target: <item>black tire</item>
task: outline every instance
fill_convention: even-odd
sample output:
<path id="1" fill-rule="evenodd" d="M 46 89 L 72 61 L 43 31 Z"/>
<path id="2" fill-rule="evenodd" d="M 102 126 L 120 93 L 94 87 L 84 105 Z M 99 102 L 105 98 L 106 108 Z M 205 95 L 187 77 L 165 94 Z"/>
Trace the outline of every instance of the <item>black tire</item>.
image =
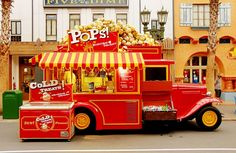
<path id="1" fill-rule="evenodd" d="M 199 127 L 203 130 L 208 131 L 212 131 L 218 128 L 220 125 L 222 121 L 222 117 L 221 114 L 218 109 L 212 106 L 209 106 L 202 108 L 198 113 L 196 116 L 196 122 Z"/>
<path id="2" fill-rule="evenodd" d="M 84 109 L 78 109 L 75 114 L 74 121 L 75 128 L 76 130 L 76 134 L 83 133 L 90 133 L 95 131 L 95 127 L 96 123 L 95 123 L 96 121 L 94 116 L 92 112 L 88 110 Z"/>

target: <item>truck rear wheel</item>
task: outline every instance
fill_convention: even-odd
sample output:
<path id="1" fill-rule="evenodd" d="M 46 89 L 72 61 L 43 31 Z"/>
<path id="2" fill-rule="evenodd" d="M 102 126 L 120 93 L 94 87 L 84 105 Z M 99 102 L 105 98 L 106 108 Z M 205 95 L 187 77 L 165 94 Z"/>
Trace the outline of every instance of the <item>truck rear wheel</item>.
<path id="1" fill-rule="evenodd" d="M 78 110 L 78 112 L 75 116 L 74 120 L 74 124 L 78 131 L 79 132 L 90 132 L 95 130 L 95 119 L 93 115 L 90 111 L 84 110 Z"/>
<path id="2" fill-rule="evenodd" d="M 208 106 L 200 110 L 196 117 L 196 122 L 199 127 L 204 130 L 208 131 L 212 131 L 218 128 L 220 125 L 222 121 L 221 113 L 220 113 L 218 109 L 212 106 Z"/>

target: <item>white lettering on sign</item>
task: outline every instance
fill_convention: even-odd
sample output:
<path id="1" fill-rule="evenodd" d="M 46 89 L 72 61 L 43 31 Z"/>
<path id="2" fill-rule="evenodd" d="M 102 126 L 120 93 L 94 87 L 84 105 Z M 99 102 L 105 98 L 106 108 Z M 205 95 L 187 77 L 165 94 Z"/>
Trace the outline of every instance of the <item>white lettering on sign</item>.
<path id="1" fill-rule="evenodd" d="M 47 83 L 47 81 L 42 81 L 42 83 L 32 82 L 30 84 L 30 88 L 32 89 L 41 88 L 45 88 L 50 87 L 57 86 L 59 82 L 57 81 L 59 80 L 50 80 L 50 83 Z"/>
<path id="2" fill-rule="evenodd" d="M 70 34 L 72 39 L 71 41 L 71 44 L 79 43 L 80 41 L 84 42 L 89 41 L 96 40 L 100 38 L 102 39 L 105 38 L 109 38 L 108 33 L 109 35 L 108 28 L 107 26 L 105 29 L 99 31 L 98 29 L 91 29 L 86 31 L 88 32 L 83 32 L 76 30 L 75 30 L 68 32 L 69 36 Z M 99 33 L 99 37 L 98 35 Z"/>
<path id="3" fill-rule="evenodd" d="M 43 115 L 45 116 L 40 116 L 36 118 L 36 122 L 50 123 L 53 121 L 53 117 L 49 115 Z"/>

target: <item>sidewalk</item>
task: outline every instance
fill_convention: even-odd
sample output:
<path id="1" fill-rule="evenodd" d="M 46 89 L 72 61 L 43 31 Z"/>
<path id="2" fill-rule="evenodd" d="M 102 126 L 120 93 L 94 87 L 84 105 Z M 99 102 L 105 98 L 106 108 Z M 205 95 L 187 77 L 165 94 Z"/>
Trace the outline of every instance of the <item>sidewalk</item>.
<path id="1" fill-rule="evenodd" d="M 214 104 L 215 107 L 218 108 L 221 113 L 222 113 L 223 117 L 222 119 L 226 121 L 228 120 L 230 121 L 234 120 L 232 121 L 236 121 L 236 105 L 234 103 L 224 102 L 220 104 Z"/>

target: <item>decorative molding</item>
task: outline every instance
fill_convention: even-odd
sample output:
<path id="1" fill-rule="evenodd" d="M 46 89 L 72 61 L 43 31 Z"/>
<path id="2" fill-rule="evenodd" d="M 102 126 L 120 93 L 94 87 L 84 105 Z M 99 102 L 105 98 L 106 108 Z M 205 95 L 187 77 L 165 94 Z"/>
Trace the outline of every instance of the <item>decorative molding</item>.
<path id="1" fill-rule="evenodd" d="M 228 81 L 236 81 L 236 77 L 222 77 L 223 80 Z"/>
<path id="2" fill-rule="evenodd" d="M 57 48 L 58 42 L 44 42 L 38 41 L 36 42 L 11 42 L 10 49 L 10 55 L 34 55 L 38 54 L 42 52 L 54 51 Z"/>

